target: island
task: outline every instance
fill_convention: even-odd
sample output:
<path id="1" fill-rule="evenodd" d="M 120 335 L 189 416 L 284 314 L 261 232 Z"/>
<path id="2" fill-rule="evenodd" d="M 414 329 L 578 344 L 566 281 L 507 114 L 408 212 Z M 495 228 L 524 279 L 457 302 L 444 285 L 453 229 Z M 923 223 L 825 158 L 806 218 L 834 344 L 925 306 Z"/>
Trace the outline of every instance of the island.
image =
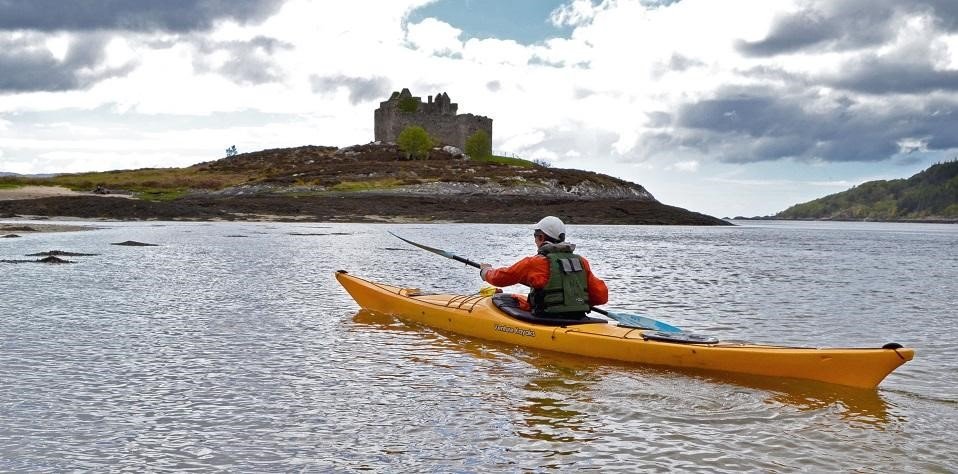
<path id="1" fill-rule="evenodd" d="M 493 156 L 471 157 L 452 146 L 433 147 L 422 157 L 411 156 L 394 143 L 375 142 L 347 147 L 311 146 L 267 150 L 238 154 L 182 168 L 155 168 L 33 177 L 8 175 L 0 178 L 0 217 L 37 216 L 137 220 L 255 220 L 357 222 L 424 222 L 533 223 L 544 215 L 556 215 L 573 224 L 730 225 L 727 221 L 658 202 L 643 186 L 603 174 L 575 169 L 563 169 L 512 157 Z M 29 193 L 15 199 L 1 197 L 25 187 L 57 187 L 63 192 Z"/>

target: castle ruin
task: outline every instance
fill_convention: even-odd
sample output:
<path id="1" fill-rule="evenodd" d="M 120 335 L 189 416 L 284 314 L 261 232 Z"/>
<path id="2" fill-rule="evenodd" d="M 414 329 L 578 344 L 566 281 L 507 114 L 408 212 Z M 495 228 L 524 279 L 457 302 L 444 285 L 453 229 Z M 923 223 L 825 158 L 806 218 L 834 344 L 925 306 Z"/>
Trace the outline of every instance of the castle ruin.
<path id="1" fill-rule="evenodd" d="M 376 141 L 395 143 L 400 133 L 408 126 L 419 126 L 426 130 L 432 139 L 441 144 L 454 146 L 463 149 L 466 139 L 479 130 L 484 130 L 492 141 L 492 118 L 470 114 L 457 114 L 458 104 L 452 102 L 445 92 L 436 95 L 435 99 L 430 95 L 425 103 L 418 97 L 413 96 L 407 88 L 403 88 L 401 92 L 393 92 L 388 100 L 380 103 L 380 107 L 374 111 L 374 135 Z"/>

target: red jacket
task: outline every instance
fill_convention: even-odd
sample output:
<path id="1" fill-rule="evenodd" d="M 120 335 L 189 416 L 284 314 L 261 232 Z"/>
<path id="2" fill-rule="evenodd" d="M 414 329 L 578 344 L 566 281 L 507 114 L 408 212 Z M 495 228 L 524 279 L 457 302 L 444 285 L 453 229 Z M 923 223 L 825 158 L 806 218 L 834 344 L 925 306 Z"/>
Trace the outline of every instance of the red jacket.
<path id="1" fill-rule="evenodd" d="M 542 255 L 535 255 L 522 259 L 509 267 L 488 269 L 485 274 L 485 281 L 495 286 L 502 287 L 520 284 L 537 289 L 541 289 L 548 283 L 550 267 L 548 258 Z M 592 273 L 589 263 L 585 258 L 580 256 L 582 266 L 586 273 L 589 303 L 592 307 L 608 303 L 608 290 L 606 284 Z M 529 310 L 527 301 L 521 305 L 525 310 Z"/>

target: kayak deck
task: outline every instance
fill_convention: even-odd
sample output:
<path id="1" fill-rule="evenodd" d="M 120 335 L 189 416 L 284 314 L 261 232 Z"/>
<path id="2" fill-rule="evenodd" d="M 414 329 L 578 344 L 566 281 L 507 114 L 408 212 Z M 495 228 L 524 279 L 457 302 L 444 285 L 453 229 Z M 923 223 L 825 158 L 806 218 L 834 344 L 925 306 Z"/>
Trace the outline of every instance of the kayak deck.
<path id="1" fill-rule="evenodd" d="M 891 345 L 886 348 L 806 348 L 734 343 L 687 344 L 650 339 L 642 336 L 650 331 L 602 323 L 591 323 L 562 326 L 548 326 L 530 323 L 510 317 L 495 307 L 491 298 L 479 295 L 424 294 L 418 290 L 371 282 L 339 270 L 335 277 L 362 308 L 463 335 L 540 349 L 641 364 L 710 370 L 812 380 L 869 389 L 873 389 L 892 371 L 914 357 L 914 349 Z"/>

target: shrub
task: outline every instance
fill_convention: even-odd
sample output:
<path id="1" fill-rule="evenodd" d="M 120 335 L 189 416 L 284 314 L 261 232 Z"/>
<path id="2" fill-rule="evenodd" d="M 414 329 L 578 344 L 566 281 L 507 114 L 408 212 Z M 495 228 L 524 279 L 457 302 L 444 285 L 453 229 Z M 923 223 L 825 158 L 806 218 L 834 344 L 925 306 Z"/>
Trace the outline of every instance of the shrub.
<path id="1" fill-rule="evenodd" d="M 479 130 L 467 138 L 464 144 L 464 152 L 472 158 L 482 159 L 491 156 L 491 140 L 488 134 L 483 130 Z"/>
<path id="2" fill-rule="evenodd" d="M 424 158 L 428 156 L 428 152 L 433 146 L 433 142 L 424 128 L 417 126 L 408 126 L 398 135 L 397 143 L 400 149 L 406 153 L 407 157 Z"/>
<path id="3" fill-rule="evenodd" d="M 399 101 L 398 105 L 398 109 L 403 112 L 412 113 L 418 110 L 419 101 L 411 97 L 405 97 Z"/>
<path id="4" fill-rule="evenodd" d="M 237 155 L 238 153 L 235 145 L 232 145 L 226 149 L 226 157 L 233 157 Z"/>

